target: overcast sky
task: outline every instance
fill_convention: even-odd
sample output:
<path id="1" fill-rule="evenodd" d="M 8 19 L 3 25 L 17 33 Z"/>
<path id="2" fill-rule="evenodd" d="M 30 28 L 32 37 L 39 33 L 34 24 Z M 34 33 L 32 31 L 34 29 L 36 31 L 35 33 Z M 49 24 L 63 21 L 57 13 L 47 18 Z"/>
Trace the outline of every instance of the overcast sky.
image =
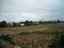
<path id="1" fill-rule="evenodd" d="M 56 19 L 64 20 L 64 0 L 0 0 L 0 21 L 3 21 L 4 20 L 8 22 L 14 21 L 18 22 L 19 21 L 32 20 L 33 21 L 46 20 L 58 20 Z"/>

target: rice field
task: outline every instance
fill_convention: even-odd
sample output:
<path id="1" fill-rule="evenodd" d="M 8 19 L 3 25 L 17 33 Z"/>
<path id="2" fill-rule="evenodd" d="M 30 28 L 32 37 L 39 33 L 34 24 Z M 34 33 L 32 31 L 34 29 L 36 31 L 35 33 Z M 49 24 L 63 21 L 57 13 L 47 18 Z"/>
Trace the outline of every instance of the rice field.
<path id="1" fill-rule="evenodd" d="M 13 38 L 14 43 L 16 43 L 11 47 L 14 48 L 16 46 L 20 46 L 20 48 L 47 48 L 48 44 L 50 44 L 51 41 L 54 37 L 55 32 L 59 32 L 57 31 L 62 32 L 64 32 L 64 24 L 44 24 L 40 25 L 31 26 L 17 27 L 12 27 L 0 28 L 0 33 L 10 34 Z"/>

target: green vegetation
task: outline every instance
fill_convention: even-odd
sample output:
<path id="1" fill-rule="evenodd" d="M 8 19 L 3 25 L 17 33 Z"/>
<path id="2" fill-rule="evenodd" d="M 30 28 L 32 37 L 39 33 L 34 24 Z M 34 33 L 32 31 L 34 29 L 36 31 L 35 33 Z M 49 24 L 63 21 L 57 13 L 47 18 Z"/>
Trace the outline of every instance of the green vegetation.
<path id="1" fill-rule="evenodd" d="M 7 27 L 7 22 L 6 21 L 2 21 L 1 23 L 0 21 L 0 27 Z"/>
<path id="2" fill-rule="evenodd" d="M 4 33 L 5 35 L 10 34 L 12 36 L 13 40 L 13 43 L 14 41 L 15 45 L 18 45 L 23 48 L 23 47 L 26 48 L 32 48 L 30 47 L 35 48 L 39 47 L 42 48 L 46 48 L 47 46 L 50 48 L 54 48 L 52 47 L 57 48 L 61 47 L 59 48 L 64 48 L 64 47 L 61 46 L 61 44 L 64 44 L 60 41 L 64 41 L 64 39 L 62 39 L 64 35 L 64 24 L 40 24 L 38 25 L 27 26 L 19 27 L 12 27 L 0 28 L 0 33 Z M 48 46 L 48 45 L 49 45 L 50 46 Z M 60 47 L 58 47 L 58 46 L 59 46 Z"/>
<path id="3" fill-rule="evenodd" d="M 4 45 L 5 43 L 10 44 L 14 44 L 12 41 L 12 37 L 9 36 L 11 35 L 4 35 L 4 32 L 1 36 L 0 34 L 0 48 L 5 48 Z"/>
<path id="4" fill-rule="evenodd" d="M 49 33 L 53 33 L 57 31 L 61 31 L 59 32 L 64 31 L 64 24 L 41 24 L 43 25 L 38 25 L 30 26 L 18 27 L 12 27 L 0 28 L 0 33 L 2 31 L 3 32 L 9 34 L 7 33 L 14 34 L 21 32 L 38 32 Z"/>
<path id="5" fill-rule="evenodd" d="M 55 37 L 51 42 L 51 44 L 47 47 L 50 48 L 64 48 L 64 32 L 56 32 Z"/>

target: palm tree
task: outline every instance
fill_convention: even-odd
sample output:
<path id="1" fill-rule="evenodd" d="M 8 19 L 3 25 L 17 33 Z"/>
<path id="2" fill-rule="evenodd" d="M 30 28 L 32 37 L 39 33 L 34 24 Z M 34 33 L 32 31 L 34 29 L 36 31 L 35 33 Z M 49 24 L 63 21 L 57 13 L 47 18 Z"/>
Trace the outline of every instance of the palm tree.
<path id="1" fill-rule="evenodd" d="M 4 35 L 4 32 L 1 36 L 0 34 L 0 48 L 4 48 L 3 45 L 3 43 L 12 44 L 13 44 L 12 39 L 13 38 L 9 35 Z"/>

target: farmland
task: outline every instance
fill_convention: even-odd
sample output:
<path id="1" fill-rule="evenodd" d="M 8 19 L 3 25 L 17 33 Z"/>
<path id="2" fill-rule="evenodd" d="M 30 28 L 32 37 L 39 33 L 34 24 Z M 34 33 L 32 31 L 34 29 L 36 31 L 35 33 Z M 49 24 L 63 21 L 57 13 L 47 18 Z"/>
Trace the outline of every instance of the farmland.
<path id="1" fill-rule="evenodd" d="M 13 40 L 15 44 L 14 45 L 14 46 L 17 45 L 21 47 L 22 48 L 47 48 L 47 46 L 50 42 L 52 38 L 53 39 L 56 31 L 57 32 L 64 32 L 64 24 L 42 24 L 40 25 L 30 26 L 16 27 L 12 27 L 0 28 L 0 33 L 9 34 L 13 37 Z"/>
<path id="2" fill-rule="evenodd" d="M 45 33 L 46 32 L 53 32 L 60 31 L 64 31 L 64 24 L 42 24 L 44 25 L 40 25 L 30 26 L 18 27 L 12 27 L 0 28 L 0 33 L 3 32 L 6 34 L 11 33 L 9 34 L 14 34 L 22 32 L 38 32 L 39 31 L 40 32 L 41 31 Z"/>

